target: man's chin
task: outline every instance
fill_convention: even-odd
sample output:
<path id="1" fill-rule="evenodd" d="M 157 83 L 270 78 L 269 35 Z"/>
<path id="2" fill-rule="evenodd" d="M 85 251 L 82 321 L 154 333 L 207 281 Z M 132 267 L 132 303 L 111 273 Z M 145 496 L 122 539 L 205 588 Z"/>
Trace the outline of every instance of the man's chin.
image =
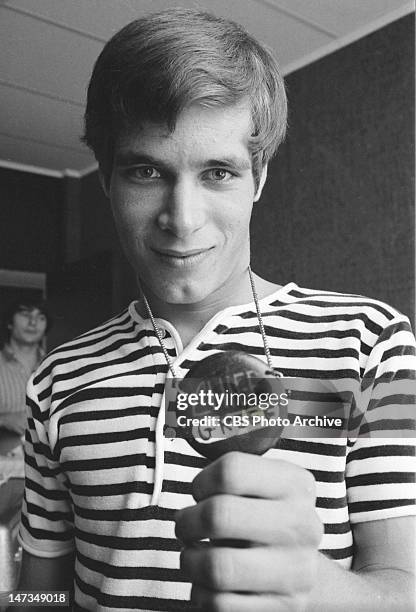
<path id="1" fill-rule="evenodd" d="M 205 283 L 201 282 L 193 283 L 184 283 L 179 281 L 175 283 L 170 282 L 157 287 L 151 287 L 151 291 L 156 295 L 158 299 L 166 304 L 176 305 L 174 306 L 196 304 L 205 300 L 211 292 Z"/>
<path id="2" fill-rule="evenodd" d="M 183 292 L 171 291 L 173 292 L 168 292 L 159 298 L 167 304 L 176 305 L 174 306 L 196 304 L 204 300 L 207 296 L 205 292 L 197 291 L 187 291 Z"/>

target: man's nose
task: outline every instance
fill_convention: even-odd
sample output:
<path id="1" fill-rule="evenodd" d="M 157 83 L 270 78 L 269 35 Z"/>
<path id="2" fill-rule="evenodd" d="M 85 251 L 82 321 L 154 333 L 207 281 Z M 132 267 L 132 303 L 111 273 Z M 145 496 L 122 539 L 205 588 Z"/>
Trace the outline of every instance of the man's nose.
<path id="1" fill-rule="evenodd" d="M 179 238 L 183 238 L 197 231 L 205 223 L 205 209 L 201 187 L 190 178 L 176 181 L 167 194 L 163 209 L 159 215 L 158 220 L 159 226 L 164 230 L 168 230 L 173 234 Z"/>

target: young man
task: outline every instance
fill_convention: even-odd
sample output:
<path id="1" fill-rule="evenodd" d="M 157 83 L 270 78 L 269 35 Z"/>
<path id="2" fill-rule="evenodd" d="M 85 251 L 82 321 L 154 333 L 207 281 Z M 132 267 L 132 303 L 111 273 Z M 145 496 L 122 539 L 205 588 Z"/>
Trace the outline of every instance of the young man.
<path id="1" fill-rule="evenodd" d="M 406 610 L 412 605 L 413 567 L 412 539 L 411 444 L 405 439 L 283 439 L 263 456 L 231 452 L 210 463 L 181 438 L 164 438 L 161 402 L 167 375 L 181 377 L 207 355 L 238 348 L 265 361 L 269 352 L 272 365 L 288 376 L 364 381 L 363 396 L 370 405 L 379 383 L 408 377 L 414 366 L 414 342 L 407 319 L 385 304 L 355 296 L 302 289 L 291 283 L 281 288 L 255 275 L 253 288 L 250 281 L 249 223 L 253 204 L 260 198 L 269 160 L 285 132 L 286 104 L 283 82 L 271 55 L 236 24 L 203 13 L 179 10 L 160 13 L 129 24 L 107 44 L 96 64 L 89 88 L 85 138 L 99 161 L 102 185 L 110 200 L 122 244 L 140 282 L 139 300 L 114 319 L 52 352 L 29 385 L 29 423 L 27 447 L 27 483 L 20 538 L 24 551 L 21 588 L 64 589 L 74 584 L 75 610 L 172 610 L 195 609 L 257 612 L 283 610 Z M 255 294 L 261 315 L 256 315 Z"/>
<path id="2" fill-rule="evenodd" d="M 0 427 L 16 433 L 20 435 L 24 434 L 26 427 L 26 412 L 25 403 L 27 381 L 39 364 L 44 354 L 42 343 L 48 327 L 48 316 L 43 302 L 23 300 L 12 304 L 3 315 L 3 330 L 6 340 L 0 352 Z"/>

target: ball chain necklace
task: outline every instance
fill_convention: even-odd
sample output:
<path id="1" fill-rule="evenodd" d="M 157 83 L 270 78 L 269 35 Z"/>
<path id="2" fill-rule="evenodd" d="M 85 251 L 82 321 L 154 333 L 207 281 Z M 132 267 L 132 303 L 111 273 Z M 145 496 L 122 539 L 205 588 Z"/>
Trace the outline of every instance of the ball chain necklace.
<path id="1" fill-rule="evenodd" d="M 279 385 L 283 375 L 273 367 L 270 350 L 264 326 L 257 293 L 252 272 L 249 265 L 248 270 L 252 294 L 256 309 L 258 323 L 262 339 L 267 365 L 260 359 L 247 352 L 234 350 L 217 352 L 196 362 L 179 384 L 181 390 L 186 389 L 192 393 L 195 389 L 195 385 L 203 384 L 204 389 L 217 393 L 233 385 L 233 381 L 244 378 L 254 384 L 254 381 L 260 381 L 264 388 L 264 380 L 273 376 L 275 381 L 274 386 Z M 200 428 L 189 425 L 184 428 L 175 428 L 173 436 L 178 435 L 186 440 L 192 448 L 209 459 L 214 460 L 225 453 L 234 450 L 256 454 L 262 454 L 277 443 L 282 433 L 282 427 L 266 428 L 261 427 L 244 433 L 233 428 L 223 429 L 220 424 L 217 435 L 202 439 Z M 145 294 L 141 291 L 145 307 L 173 378 L 178 380 L 177 373 L 164 341 L 162 333 L 157 324 Z M 156 461 L 157 467 L 157 473 L 155 491 L 161 491 L 161 471 L 160 467 L 163 463 L 163 454 L 159 444 L 160 458 Z M 164 426 L 164 413 L 159 413 L 157 428 L 158 433 Z"/>

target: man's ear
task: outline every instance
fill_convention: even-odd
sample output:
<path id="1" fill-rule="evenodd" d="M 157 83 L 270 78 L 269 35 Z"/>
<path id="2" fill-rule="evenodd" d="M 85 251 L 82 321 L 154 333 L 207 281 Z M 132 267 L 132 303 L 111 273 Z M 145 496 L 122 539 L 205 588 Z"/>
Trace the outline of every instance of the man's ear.
<path id="1" fill-rule="evenodd" d="M 108 178 L 104 172 L 103 171 L 101 167 L 99 167 L 98 171 L 99 181 L 106 197 L 109 198 L 109 190 L 110 182 Z"/>
<path id="2" fill-rule="evenodd" d="M 266 182 L 267 176 L 268 165 L 266 164 L 265 164 L 262 169 L 261 173 L 258 187 L 253 201 L 256 202 L 260 199 L 265 182 Z"/>

